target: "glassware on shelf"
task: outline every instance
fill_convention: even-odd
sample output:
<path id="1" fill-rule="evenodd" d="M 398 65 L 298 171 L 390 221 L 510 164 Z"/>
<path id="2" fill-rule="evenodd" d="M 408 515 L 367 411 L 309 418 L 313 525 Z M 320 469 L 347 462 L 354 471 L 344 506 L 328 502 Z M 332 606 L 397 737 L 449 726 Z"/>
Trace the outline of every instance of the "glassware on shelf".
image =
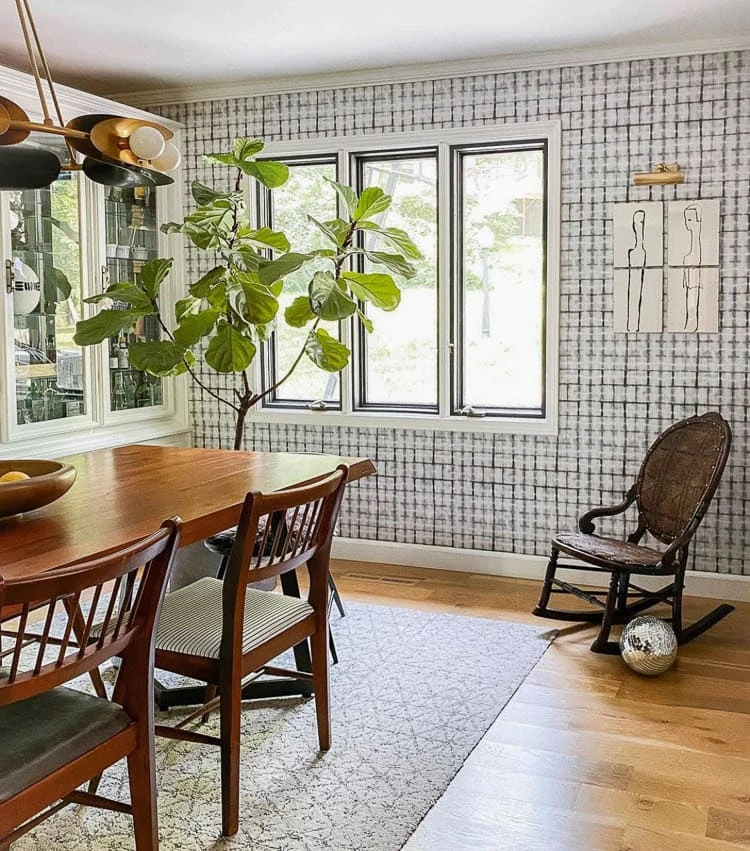
<path id="1" fill-rule="evenodd" d="M 112 282 L 134 280 L 145 262 L 158 257 L 158 235 L 155 193 L 145 187 L 110 187 L 105 190 L 106 235 L 107 268 Z M 110 390 L 110 404 L 113 411 L 162 405 L 161 379 L 147 375 L 131 367 L 128 346 L 132 343 L 159 340 L 161 336 L 159 324 L 147 317 L 110 339 L 109 350 Z M 127 304 L 114 301 L 114 309 L 125 309 Z"/>
<path id="2" fill-rule="evenodd" d="M 21 426 L 85 414 L 84 391 L 85 378 L 82 351 L 73 341 L 76 321 L 81 317 L 81 252 L 79 204 L 79 183 L 77 176 L 67 173 L 44 189 L 8 192 L 10 243 L 14 277 L 13 318 L 16 422 Z"/>

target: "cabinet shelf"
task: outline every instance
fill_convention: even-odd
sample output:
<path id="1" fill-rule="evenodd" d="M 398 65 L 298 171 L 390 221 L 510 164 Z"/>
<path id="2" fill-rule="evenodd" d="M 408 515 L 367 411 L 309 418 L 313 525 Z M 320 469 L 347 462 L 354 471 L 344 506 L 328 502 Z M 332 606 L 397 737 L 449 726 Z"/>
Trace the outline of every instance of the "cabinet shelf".
<path id="1" fill-rule="evenodd" d="M 57 368 L 55 363 L 43 363 L 41 364 L 20 364 L 16 365 L 16 377 L 22 379 L 53 378 L 57 378 Z"/>

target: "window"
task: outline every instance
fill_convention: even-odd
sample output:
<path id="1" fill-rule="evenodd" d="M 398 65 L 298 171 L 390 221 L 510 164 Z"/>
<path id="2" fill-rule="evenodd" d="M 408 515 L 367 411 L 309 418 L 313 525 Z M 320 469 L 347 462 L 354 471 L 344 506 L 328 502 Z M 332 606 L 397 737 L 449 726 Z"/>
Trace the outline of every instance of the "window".
<path id="1" fill-rule="evenodd" d="M 559 125 L 546 123 L 477 130 L 312 140 L 267 147 L 267 155 L 290 166 L 289 183 L 271 194 L 259 187 L 255 205 L 260 223 L 286 231 L 295 248 L 317 249 L 318 231 L 305 219 L 308 212 L 323 220 L 336 217 L 336 197 L 325 178 L 346 182 L 358 191 L 376 184 L 394 199 L 380 224 L 405 229 L 423 253 L 414 278 L 402 284 L 402 302 L 394 312 L 373 311 L 374 333 L 348 322 L 328 328 L 352 349 L 351 365 L 337 377 L 324 374 L 311 365 L 302 365 L 254 417 L 296 421 L 462 430 L 505 430 L 550 433 L 556 429 L 557 367 L 557 287 L 559 240 Z M 281 316 L 261 361 L 266 383 L 282 376 L 301 346 L 303 333 L 286 326 Z M 284 298 L 290 301 L 304 291 L 310 275 L 309 267 L 287 280 Z"/>

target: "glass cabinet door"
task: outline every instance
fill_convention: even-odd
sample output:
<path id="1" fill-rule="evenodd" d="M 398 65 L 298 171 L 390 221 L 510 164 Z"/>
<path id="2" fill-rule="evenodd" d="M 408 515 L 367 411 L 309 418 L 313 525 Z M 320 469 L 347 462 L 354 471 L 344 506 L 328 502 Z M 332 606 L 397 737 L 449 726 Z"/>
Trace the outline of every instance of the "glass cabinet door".
<path id="1" fill-rule="evenodd" d="M 73 341 L 76 322 L 81 317 L 82 265 L 80 229 L 79 175 L 64 171 L 57 180 L 44 189 L 8 192 L 12 276 L 8 276 L 12 297 L 16 418 L 19 426 L 86 415 L 85 369 L 82 351 Z"/>
<path id="2" fill-rule="evenodd" d="M 145 187 L 124 188 L 106 187 L 105 194 L 106 261 L 110 282 L 134 281 L 145 262 L 158 257 L 158 233 L 155 190 Z M 160 340 L 159 324 L 154 317 L 144 317 L 133 326 L 124 328 L 109 341 L 109 404 L 112 412 L 161 405 L 163 400 L 163 380 L 130 367 L 127 344 L 138 341 Z M 129 305 L 115 301 L 114 309 L 125 309 Z"/>

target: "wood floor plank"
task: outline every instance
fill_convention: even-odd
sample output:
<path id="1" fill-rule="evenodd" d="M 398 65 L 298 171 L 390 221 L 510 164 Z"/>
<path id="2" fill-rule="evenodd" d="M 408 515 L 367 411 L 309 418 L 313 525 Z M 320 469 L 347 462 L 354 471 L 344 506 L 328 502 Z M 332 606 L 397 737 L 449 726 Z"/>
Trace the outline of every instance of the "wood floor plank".
<path id="1" fill-rule="evenodd" d="M 663 798 L 583 784 L 574 807 L 575 811 L 592 817 L 596 817 L 622 827 L 633 826 L 646 828 L 659 827 L 665 823 L 672 825 L 676 833 L 685 834 L 684 847 L 689 848 L 692 837 L 705 837 L 708 818 L 708 808 Z"/>
<path id="2" fill-rule="evenodd" d="M 611 762 L 538 750 L 532 748 L 500 744 L 485 737 L 480 746 L 474 750 L 466 764 L 479 771 L 485 772 L 488 767 L 507 766 L 507 772 L 541 778 L 548 778 L 557 782 L 569 782 L 578 785 L 585 784 L 621 790 L 627 789 L 633 774 L 633 765 Z"/>
<path id="3" fill-rule="evenodd" d="M 511 705 L 506 708 L 505 717 L 509 720 L 520 720 L 566 730 L 586 731 L 641 741 L 653 740 L 662 744 L 692 749 L 703 753 L 747 757 L 750 740 L 750 717 L 739 713 L 714 711 L 672 705 L 666 713 L 663 706 L 622 699 L 612 700 L 603 695 L 570 690 L 556 691 L 525 683 L 518 691 Z"/>
<path id="4" fill-rule="evenodd" d="M 727 842 L 708 838 L 690 837 L 688 845 L 683 834 L 663 829 L 647 828 L 635 826 L 627 826 L 623 832 L 620 851 L 738 851 L 738 845 Z"/>
<path id="5" fill-rule="evenodd" d="M 710 838 L 720 839 L 744 847 L 750 847 L 750 813 L 727 810 L 715 807 L 711 807 L 708 812 L 708 820 L 706 836 Z"/>

